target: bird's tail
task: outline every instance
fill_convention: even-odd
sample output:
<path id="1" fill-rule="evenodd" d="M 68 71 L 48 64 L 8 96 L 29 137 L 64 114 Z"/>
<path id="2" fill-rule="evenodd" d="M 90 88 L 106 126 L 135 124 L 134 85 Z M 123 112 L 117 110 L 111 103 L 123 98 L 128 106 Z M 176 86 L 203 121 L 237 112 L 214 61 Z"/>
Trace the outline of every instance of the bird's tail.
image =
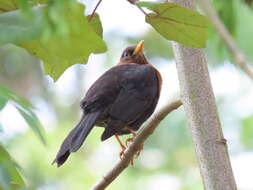
<path id="1" fill-rule="evenodd" d="M 53 160 L 53 164 L 56 163 L 58 167 L 62 165 L 68 158 L 71 152 L 76 152 L 81 146 L 95 124 L 100 114 L 100 112 L 93 112 L 95 113 L 90 113 L 86 115 L 82 116 L 81 120 L 80 121 L 74 129 L 72 129 L 68 136 L 67 136 L 62 144 L 58 153 L 54 161 Z"/>

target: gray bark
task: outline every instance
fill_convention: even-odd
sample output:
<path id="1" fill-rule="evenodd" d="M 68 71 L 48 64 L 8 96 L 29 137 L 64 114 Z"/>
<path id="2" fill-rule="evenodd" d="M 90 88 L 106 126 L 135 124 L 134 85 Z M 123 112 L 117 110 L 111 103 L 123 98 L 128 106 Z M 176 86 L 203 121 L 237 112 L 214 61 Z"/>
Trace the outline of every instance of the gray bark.
<path id="1" fill-rule="evenodd" d="M 189 126 L 195 149 L 195 150 L 199 165 L 203 183 L 206 190 L 237 190 L 233 174 L 227 149 L 226 139 L 224 139 L 218 115 L 214 96 L 210 81 L 206 59 L 202 49 L 188 48 L 173 41 L 173 49 L 176 61 L 182 99 L 183 105 L 186 113 Z M 173 1 L 189 8 L 195 8 L 194 0 L 175 0 Z"/>

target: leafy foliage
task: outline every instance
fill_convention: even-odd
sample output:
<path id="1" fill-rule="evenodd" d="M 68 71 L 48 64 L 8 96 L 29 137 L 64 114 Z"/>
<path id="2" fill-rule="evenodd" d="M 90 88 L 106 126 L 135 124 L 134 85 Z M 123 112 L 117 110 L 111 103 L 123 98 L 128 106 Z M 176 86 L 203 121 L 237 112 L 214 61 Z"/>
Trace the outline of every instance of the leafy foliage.
<path id="1" fill-rule="evenodd" d="M 96 34 L 102 38 L 103 34 L 103 30 L 99 15 L 95 13 L 90 21 L 90 25 L 93 29 Z M 90 15 L 86 18 L 90 18 L 92 16 Z"/>
<path id="2" fill-rule="evenodd" d="M 146 21 L 153 26 L 156 30 L 158 32 L 164 37 L 169 40 L 173 40 L 183 44 L 189 47 L 196 48 L 204 48 L 207 37 L 207 22 L 206 18 L 195 11 L 181 6 L 175 3 L 156 3 L 140 2 L 139 5 L 148 8 L 156 13 L 151 13 L 146 16 Z"/>
<path id="3" fill-rule="evenodd" d="M 76 63 L 86 63 L 90 54 L 93 53 L 101 53 L 106 50 L 106 46 L 100 37 L 96 33 L 93 29 L 88 22 L 87 17 L 83 16 L 84 8 L 82 4 L 77 4 L 78 8 L 74 9 L 66 9 L 62 12 L 62 16 L 66 17 L 66 21 L 68 24 L 69 31 L 65 35 L 61 36 L 53 36 L 49 39 L 41 39 L 37 40 L 25 41 L 19 44 L 20 46 L 25 48 L 33 55 L 43 60 L 46 74 L 49 74 L 56 80 L 67 68 Z"/>
<path id="4" fill-rule="evenodd" d="M 25 185 L 23 180 L 17 169 L 17 165 L 12 159 L 8 152 L 4 149 L 2 145 L 0 143 L 0 190 L 10 190 L 19 189 Z"/>
<path id="5" fill-rule="evenodd" d="M 32 110 L 32 107 L 29 102 L 26 101 L 26 100 L 19 97 L 9 90 L 5 88 L 0 86 L 0 111 L 9 100 L 12 104 L 13 104 L 25 120 L 31 128 L 44 144 L 46 143 L 42 130 L 43 130 L 42 126 L 39 121 L 39 120 Z"/>
<path id="6" fill-rule="evenodd" d="M 34 9 L 32 12 L 32 17 L 28 17 L 28 16 L 23 14 L 22 11 L 18 10 L 12 11 L 5 13 L 0 14 L 0 45 L 4 45 L 10 43 L 16 43 L 21 41 L 35 39 L 42 35 L 43 21 L 43 14 L 42 10 L 38 9 Z"/>
<path id="7" fill-rule="evenodd" d="M 84 14 L 84 5 L 79 3 L 67 4 L 69 6 L 62 6 L 59 1 L 55 6 L 53 11 L 51 7 L 42 6 L 31 9 L 30 15 L 24 14 L 23 15 L 21 10 L 16 10 L 12 11 L 6 10 L 6 4 L 0 4 L 0 8 L 4 6 L 4 10 L 9 11 L 5 13 L 0 14 L 0 22 L 2 25 L 0 31 L 0 44 L 2 45 L 8 43 L 16 43 L 27 50 L 31 54 L 44 61 L 45 73 L 51 75 L 56 81 L 67 68 L 76 63 L 86 63 L 90 54 L 93 53 L 101 53 L 106 51 L 106 46 L 102 39 L 102 27 L 98 15 L 95 15 L 91 23 L 88 22 L 87 18 Z M 52 33 L 49 27 L 59 29 Z M 16 6 L 7 7 L 12 9 Z"/>

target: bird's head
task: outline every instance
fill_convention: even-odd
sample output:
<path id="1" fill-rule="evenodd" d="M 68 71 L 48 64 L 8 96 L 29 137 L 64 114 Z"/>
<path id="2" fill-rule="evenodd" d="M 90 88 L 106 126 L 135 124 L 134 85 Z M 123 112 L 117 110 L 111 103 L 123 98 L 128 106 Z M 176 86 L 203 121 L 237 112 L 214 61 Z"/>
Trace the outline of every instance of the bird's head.
<path id="1" fill-rule="evenodd" d="M 140 64 L 148 64 L 148 62 L 143 53 L 144 43 L 143 39 L 142 41 L 139 42 L 137 46 L 131 46 L 126 48 L 123 52 L 120 59 L 120 63 L 118 64 L 127 64 L 131 63 Z"/>

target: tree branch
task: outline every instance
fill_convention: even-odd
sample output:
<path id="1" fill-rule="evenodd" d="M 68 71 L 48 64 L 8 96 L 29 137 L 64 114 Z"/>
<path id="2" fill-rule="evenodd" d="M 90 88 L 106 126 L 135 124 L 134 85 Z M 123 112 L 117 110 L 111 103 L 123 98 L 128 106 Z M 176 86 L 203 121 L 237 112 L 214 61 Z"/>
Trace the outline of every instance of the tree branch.
<path id="1" fill-rule="evenodd" d="M 253 69 L 250 64 L 250 62 L 246 59 L 244 55 L 237 46 L 235 42 L 232 38 L 228 31 L 225 27 L 221 20 L 219 18 L 216 12 L 212 6 L 208 1 L 209 0 L 200 0 L 200 4 L 202 8 L 203 8 L 214 27 L 217 31 L 220 36 L 221 39 L 223 39 L 228 49 L 229 49 L 233 56 L 235 60 L 239 66 L 248 76 L 250 78 L 253 80 Z"/>
<path id="2" fill-rule="evenodd" d="M 206 59 L 203 49 L 191 48 L 186 47 L 173 41 L 172 45 L 175 57 L 180 86 L 180 91 L 182 96 L 182 100 L 187 118 L 195 150 L 198 161 L 203 183 L 204 183 L 205 190 L 237 190 L 233 174 L 227 149 L 226 141 L 224 138 L 217 110 L 214 96 L 211 84 Z M 195 9 L 195 4 L 194 0 L 173 0 L 173 1 L 189 8 Z"/>
<path id="3" fill-rule="evenodd" d="M 130 162 L 133 158 L 135 154 L 140 148 L 143 144 L 146 139 L 152 134 L 155 129 L 159 124 L 168 114 L 182 105 L 182 102 L 179 100 L 172 102 L 163 108 L 150 119 L 141 129 L 138 133 L 133 142 L 126 150 L 123 157 L 111 170 L 106 173 L 104 177 L 97 182 L 90 190 L 102 190 L 106 188 L 116 177 L 118 177 L 121 172 L 128 166 Z"/>

